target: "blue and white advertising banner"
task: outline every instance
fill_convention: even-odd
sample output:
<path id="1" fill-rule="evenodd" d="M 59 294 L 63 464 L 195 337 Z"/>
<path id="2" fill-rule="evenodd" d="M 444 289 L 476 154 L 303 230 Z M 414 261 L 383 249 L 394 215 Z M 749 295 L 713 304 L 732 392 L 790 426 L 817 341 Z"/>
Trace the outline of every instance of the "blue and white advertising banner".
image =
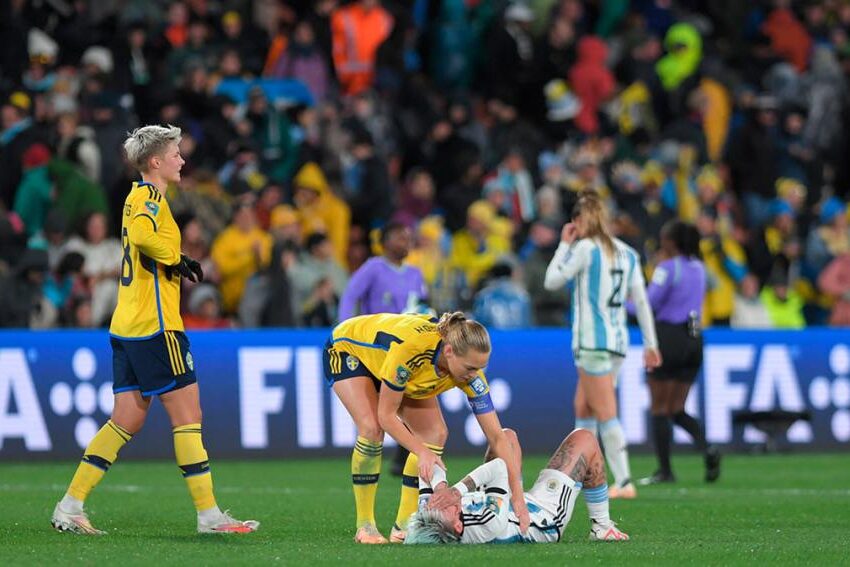
<path id="1" fill-rule="evenodd" d="M 329 331 L 270 330 L 195 332 L 188 333 L 200 384 L 206 445 L 214 457 L 265 458 L 346 454 L 357 436 L 350 417 L 327 386 L 322 373 L 321 352 Z M 733 425 L 735 412 L 779 409 L 811 411 L 811 422 L 799 421 L 790 428 L 782 443 L 826 450 L 846 448 L 850 437 L 850 336 L 846 331 L 815 329 L 799 332 L 773 332 L 707 331 L 703 371 L 688 400 L 688 410 L 704 419 L 709 441 L 741 450 L 765 440 L 757 429 Z M 112 411 L 111 350 L 105 331 L 66 331 L 46 332 L 0 331 L 0 461 L 76 458 Z M 574 426 L 573 399 L 576 379 L 567 330 L 492 332 L 494 349 L 487 372 L 494 402 L 503 425 L 516 428 L 527 453 L 549 453 Z M 630 445 L 649 447 L 649 398 L 637 335 L 619 377 L 620 416 Z M 481 453 L 485 441 L 462 393 L 454 389 L 440 397 L 450 435 L 447 449 L 457 454 Z M 121 457 L 170 458 L 173 451 L 168 418 L 156 401 L 146 424 Z M 685 442 L 687 436 L 677 430 L 677 440 Z"/>

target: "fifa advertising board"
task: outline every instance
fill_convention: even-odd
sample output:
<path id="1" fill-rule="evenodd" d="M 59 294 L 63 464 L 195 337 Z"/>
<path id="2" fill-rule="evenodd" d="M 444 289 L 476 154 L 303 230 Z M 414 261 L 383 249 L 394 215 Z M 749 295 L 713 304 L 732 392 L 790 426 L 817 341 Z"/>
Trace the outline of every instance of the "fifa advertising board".
<path id="1" fill-rule="evenodd" d="M 357 435 L 350 418 L 326 384 L 322 370 L 322 349 L 328 330 L 190 331 L 192 357 L 199 378 L 207 448 L 215 457 L 266 458 L 347 454 Z M 764 442 L 763 434 L 754 428 L 734 423 L 736 412 L 780 409 L 810 412 L 811 420 L 796 422 L 779 441 L 789 448 L 843 449 L 850 440 L 850 343 L 847 332 L 813 328 L 802 332 L 747 332 L 723 330 L 707 330 L 704 366 L 688 401 L 689 411 L 704 418 L 708 441 L 739 450 Z M 107 333 L 101 331 L 0 331 L 0 461 L 76 458 L 112 411 L 111 355 Z M 568 330 L 530 330 L 491 333 L 494 348 L 487 371 L 493 401 L 503 425 L 517 429 L 526 452 L 548 453 L 574 425 L 572 402 L 576 381 Z M 637 334 L 632 336 L 633 344 L 619 377 L 620 416 L 630 445 L 649 448 L 649 397 Z M 450 433 L 447 449 L 454 453 L 480 454 L 485 440 L 463 394 L 455 388 L 439 397 Z M 169 422 L 157 402 L 144 428 L 122 454 L 122 458 L 171 458 L 173 451 Z M 679 430 L 677 441 L 687 441 Z"/>

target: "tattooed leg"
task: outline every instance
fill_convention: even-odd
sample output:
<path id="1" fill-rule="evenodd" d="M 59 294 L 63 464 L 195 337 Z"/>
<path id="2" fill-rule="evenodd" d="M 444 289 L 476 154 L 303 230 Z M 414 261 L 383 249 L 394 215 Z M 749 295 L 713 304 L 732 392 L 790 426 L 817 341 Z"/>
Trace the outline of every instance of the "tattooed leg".
<path id="1" fill-rule="evenodd" d="M 546 468 L 559 470 L 589 488 L 600 486 L 606 482 L 604 463 L 598 444 L 593 435 L 584 430 L 576 430 L 566 437 L 552 456 Z"/>

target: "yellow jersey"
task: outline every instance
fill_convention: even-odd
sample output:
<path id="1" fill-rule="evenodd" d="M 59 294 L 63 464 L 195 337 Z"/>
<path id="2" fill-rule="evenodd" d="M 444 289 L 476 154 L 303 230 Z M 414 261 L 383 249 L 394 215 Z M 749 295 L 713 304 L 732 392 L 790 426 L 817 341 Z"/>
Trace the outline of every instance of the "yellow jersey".
<path id="1" fill-rule="evenodd" d="M 180 261 L 181 236 L 166 199 L 152 184 L 135 181 L 124 203 L 121 234 L 123 253 L 117 306 L 111 321 L 110 334 L 116 338 L 137 340 L 153 337 L 165 331 L 184 331 L 184 326 L 180 314 L 180 277 L 176 270 L 167 269 Z"/>
<path id="2" fill-rule="evenodd" d="M 354 317 L 342 322 L 333 330 L 332 339 L 334 349 L 355 357 L 376 377 L 386 386 L 396 391 L 404 392 L 404 396 L 415 399 L 431 398 L 454 387 L 460 388 L 467 396 L 474 413 L 479 414 L 495 411 L 490 399 L 488 384 L 484 373 L 479 371 L 477 377 L 467 383 L 455 382 L 450 375 L 442 376 L 437 373 L 436 363 L 441 349 L 441 338 L 437 330 L 436 320 L 426 315 L 394 314 L 373 314 Z"/>

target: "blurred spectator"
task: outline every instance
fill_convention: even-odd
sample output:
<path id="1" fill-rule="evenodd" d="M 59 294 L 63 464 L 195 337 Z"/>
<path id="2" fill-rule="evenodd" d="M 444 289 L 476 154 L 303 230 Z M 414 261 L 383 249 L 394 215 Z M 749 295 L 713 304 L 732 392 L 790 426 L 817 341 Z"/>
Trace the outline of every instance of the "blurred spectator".
<path id="1" fill-rule="evenodd" d="M 834 259 L 822 270 L 818 279 L 818 287 L 824 293 L 832 297 L 835 301 L 829 317 L 829 325 L 845 327 L 850 326 L 850 253 L 845 252 Z"/>
<path id="2" fill-rule="evenodd" d="M 616 86 L 613 74 L 606 68 L 607 52 L 606 44 L 600 39 L 592 36 L 581 38 L 578 44 L 578 54 L 576 64 L 570 69 L 569 79 L 573 89 L 581 102 L 581 108 L 574 122 L 581 132 L 588 134 L 596 134 L 600 127 L 598 111 L 601 105 L 606 102 L 613 94 Z"/>
<path id="3" fill-rule="evenodd" d="M 337 77 L 342 91 L 345 95 L 355 95 L 369 88 L 374 80 L 376 54 L 379 46 L 389 36 L 394 24 L 392 15 L 381 6 L 381 0 L 356 0 L 347 5 L 336 8 L 332 13 L 331 20 L 333 59 Z"/>
<path id="4" fill-rule="evenodd" d="M 92 212 L 101 212 L 106 214 L 108 210 L 106 195 L 102 187 L 85 176 L 76 165 L 69 161 L 54 157 L 48 164 L 48 172 L 55 185 L 55 206 L 63 211 L 68 223 L 72 226 L 78 226 L 86 216 Z"/>
<path id="5" fill-rule="evenodd" d="M 734 297 L 737 286 L 747 273 L 746 255 L 741 245 L 718 227 L 717 212 L 711 208 L 705 208 L 699 214 L 696 224 L 701 236 L 700 249 L 706 269 L 708 280 L 707 292 L 703 312 L 704 324 L 724 326 L 729 324 L 734 308 Z"/>
<path id="6" fill-rule="evenodd" d="M 449 262 L 452 268 L 457 270 L 462 282 L 458 289 L 465 289 L 468 293 L 475 289 L 479 281 L 492 267 L 500 256 L 510 251 L 510 243 L 492 230 L 493 225 L 496 220 L 496 212 L 492 204 L 487 201 L 477 201 L 468 208 L 466 226 L 453 235 Z"/>
<path id="7" fill-rule="evenodd" d="M 543 285 L 545 273 L 559 242 L 560 233 L 563 223 L 558 220 L 551 218 L 532 223 L 527 240 L 521 251 L 521 257 L 524 257 L 525 286 L 530 297 L 534 323 L 539 326 L 555 327 L 563 325 L 567 319 L 568 295 L 565 290 L 553 291 L 546 290 Z"/>
<path id="8" fill-rule="evenodd" d="M 25 226 L 27 236 L 32 236 L 41 231 L 46 216 L 51 206 L 54 195 L 54 185 L 49 175 L 47 165 L 50 159 L 50 149 L 44 144 L 36 143 L 29 147 L 24 153 L 22 158 L 23 174 L 20 185 L 18 186 L 14 202 L 14 211 L 19 215 Z"/>
<path id="9" fill-rule="evenodd" d="M 760 298 L 766 309 L 774 328 L 781 329 L 803 329 L 806 325 L 803 313 L 804 301 L 800 296 L 789 284 L 788 275 L 784 269 L 779 268 L 774 271 L 765 287 L 761 291 Z"/>
<path id="10" fill-rule="evenodd" d="M 368 229 L 379 227 L 389 220 L 395 205 L 395 201 L 385 161 L 377 154 L 372 136 L 364 129 L 358 128 L 352 133 L 351 154 L 353 160 L 346 173 L 347 188 L 350 193 L 348 200 L 351 207 L 352 223 L 360 225 Z"/>
<path id="11" fill-rule="evenodd" d="M 236 10 L 229 10 L 221 17 L 221 28 L 222 36 L 220 42 L 222 48 L 233 50 L 238 54 L 244 68 L 249 73 L 254 76 L 258 76 L 262 73 L 264 52 L 268 39 L 264 31 L 243 21 L 241 15 Z"/>
<path id="12" fill-rule="evenodd" d="M 821 204 L 818 226 L 810 230 L 805 251 L 805 260 L 808 267 L 816 273 L 818 273 L 837 256 L 850 252 L 850 226 L 848 228 L 847 205 L 835 196 Z"/>
<path id="13" fill-rule="evenodd" d="M 117 302 L 118 281 L 123 253 L 120 242 L 115 238 L 108 237 L 106 216 L 100 212 L 89 213 L 82 224 L 81 236 L 72 236 L 73 247 L 79 250 L 84 259 L 82 272 L 86 279 L 86 288 L 90 294 L 89 311 L 88 316 L 95 327 L 108 325 Z"/>
<path id="14" fill-rule="evenodd" d="M 428 294 L 422 272 L 416 267 L 404 263 L 410 251 L 412 238 L 411 230 L 404 224 L 390 222 L 382 228 L 380 242 L 384 254 L 369 259 L 353 273 L 340 299 L 339 312 L 339 320 L 342 321 L 357 315 L 380 313 L 408 313 L 416 311 L 420 303 L 427 300 Z"/>
<path id="15" fill-rule="evenodd" d="M 259 150 L 261 159 L 261 169 L 264 174 L 276 182 L 283 182 L 289 179 L 293 171 L 297 154 L 292 136 L 290 123 L 285 113 L 277 109 L 274 105 L 270 104 L 266 95 L 261 87 L 253 87 L 249 93 L 246 117 L 252 128 L 252 139 Z"/>
<path id="16" fill-rule="evenodd" d="M 91 181 L 99 183 L 101 174 L 101 160 L 100 149 L 96 142 L 94 130 L 89 126 L 81 125 L 79 115 L 76 111 L 71 111 L 60 114 L 57 119 L 57 157 L 69 161 L 78 167 L 81 173 Z"/>
<path id="17" fill-rule="evenodd" d="M 317 164 L 310 162 L 302 166 L 292 181 L 293 191 L 293 200 L 301 221 L 302 237 L 306 238 L 311 233 L 319 231 L 325 232 L 332 245 L 333 256 L 341 266 L 347 265 L 347 256 L 351 213 L 348 205 L 333 193 L 322 171 Z"/>
<path id="18" fill-rule="evenodd" d="M 271 63 L 263 75 L 267 77 L 293 79 L 302 81 L 309 89 L 316 103 L 324 102 L 329 90 L 329 72 L 327 68 L 327 58 L 316 41 L 314 29 L 309 21 L 303 20 L 297 23 L 288 46 Z"/>
<path id="19" fill-rule="evenodd" d="M 297 212 L 289 205 L 278 205 L 271 210 L 270 216 L 269 231 L 274 239 L 275 243 L 291 243 L 297 251 L 300 246 L 302 241 L 301 226 Z"/>
<path id="20" fill-rule="evenodd" d="M 532 326 L 531 309 L 531 301 L 527 292 L 520 282 L 521 276 L 513 261 L 509 259 L 503 259 L 496 263 L 488 273 L 484 287 L 475 294 L 473 310 L 473 315 L 475 319 L 489 328 L 502 329 L 515 329 L 526 328 Z"/>
<path id="21" fill-rule="evenodd" d="M 532 106 L 538 99 L 530 100 L 528 95 L 535 86 L 535 71 L 534 40 L 531 34 L 531 29 L 534 18 L 534 14 L 523 1 L 510 4 L 505 10 L 502 24 L 493 26 L 486 40 L 486 55 L 483 71 L 486 94 L 514 106 L 528 104 Z"/>
<path id="22" fill-rule="evenodd" d="M 21 91 L 14 91 L 8 98 L 3 100 L 0 110 L 0 169 L 3 173 L 0 177 L 0 200 L 8 210 L 14 201 L 15 191 L 20 182 L 22 174 L 22 157 L 25 151 L 34 143 L 40 141 L 42 137 L 33 127 L 30 115 L 32 100 L 27 94 Z"/>
<path id="23" fill-rule="evenodd" d="M 182 316 L 186 329 L 218 329 L 231 327 L 230 321 L 221 316 L 221 301 L 220 294 L 214 285 L 202 283 L 192 289 L 189 297 L 188 308 L 188 313 L 184 313 Z"/>
<path id="24" fill-rule="evenodd" d="M 812 45 L 812 41 L 806 29 L 795 16 L 791 9 L 784 7 L 780 6 L 771 11 L 766 20 L 761 26 L 761 30 L 771 41 L 771 47 L 776 54 L 782 57 L 792 64 L 798 72 L 804 72 L 808 64 L 809 53 Z"/>
<path id="25" fill-rule="evenodd" d="M 770 205 L 770 222 L 759 229 L 753 238 L 747 253 L 748 263 L 753 273 L 762 281 L 768 281 L 771 277 L 778 278 L 777 271 L 784 272 L 787 277 L 791 277 L 791 270 L 797 262 L 801 252 L 801 246 L 796 234 L 795 217 L 793 209 L 785 200 L 775 199 Z"/>
<path id="26" fill-rule="evenodd" d="M 346 272 L 334 258 L 331 242 L 324 233 L 312 233 L 307 238 L 305 244 L 305 252 L 292 267 L 290 273 L 294 296 L 293 309 L 296 320 L 307 326 L 331 326 L 337 317 L 337 304 L 345 289 L 348 279 Z"/>
<path id="27" fill-rule="evenodd" d="M 82 293 L 85 289 L 82 279 L 82 269 L 85 261 L 82 253 L 71 251 L 62 256 L 56 269 L 48 273 L 45 279 L 43 290 L 46 297 L 60 314 L 60 321 L 64 324 L 68 323 L 69 318 L 71 298 L 74 293 Z"/>
<path id="28" fill-rule="evenodd" d="M 434 181 L 430 173 L 425 168 L 414 168 L 407 173 L 404 183 L 400 191 L 399 206 L 392 218 L 411 227 L 428 216 L 436 213 L 435 206 L 435 188 Z"/>
<path id="29" fill-rule="evenodd" d="M 226 315 L 235 314 L 242 297 L 247 280 L 260 269 L 269 264 L 272 244 L 271 236 L 258 226 L 252 197 L 248 196 L 238 200 L 234 206 L 232 223 L 216 237 L 211 248 L 211 257 L 221 278 L 220 285 L 222 300 L 222 312 Z"/>
<path id="30" fill-rule="evenodd" d="M 12 272 L 4 276 L 0 274 L 0 327 L 40 329 L 54 327 L 58 319 L 58 313 L 52 302 L 47 299 L 42 290 L 48 268 L 47 255 L 45 251 L 28 248 L 19 259 Z"/>
<path id="31" fill-rule="evenodd" d="M 244 328 L 265 327 L 297 327 L 300 321 L 296 319 L 293 307 L 294 291 L 290 273 L 297 260 L 298 252 L 292 241 L 275 241 L 272 251 L 271 262 L 267 268 L 254 274 L 248 281 L 245 292 L 239 306 L 239 322 Z"/>
<path id="32" fill-rule="evenodd" d="M 739 292 L 734 299 L 734 309 L 731 317 L 730 326 L 737 329 L 768 329 L 774 326 L 760 293 L 760 287 L 758 279 L 750 274 L 741 279 Z"/>

